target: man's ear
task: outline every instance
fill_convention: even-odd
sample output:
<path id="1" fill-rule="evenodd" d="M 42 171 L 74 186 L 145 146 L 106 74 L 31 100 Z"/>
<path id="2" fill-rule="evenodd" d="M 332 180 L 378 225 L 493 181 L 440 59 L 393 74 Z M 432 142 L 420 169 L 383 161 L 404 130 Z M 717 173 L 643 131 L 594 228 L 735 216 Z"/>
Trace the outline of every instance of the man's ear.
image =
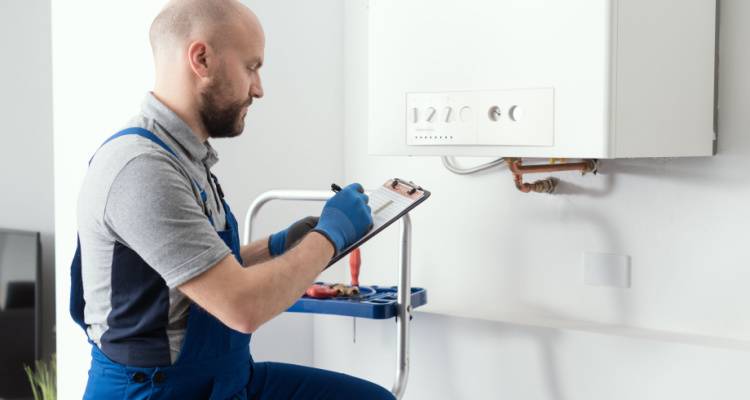
<path id="1" fill-rule="evenodd" d="M 195 41 L 190 44 L 187 55 L 188 55 L 189 62 L 191 69 L 198 78 L 205 78 L 209 76 L 208 69 L 209 49 L 206 43 L 199 41 Z"/>

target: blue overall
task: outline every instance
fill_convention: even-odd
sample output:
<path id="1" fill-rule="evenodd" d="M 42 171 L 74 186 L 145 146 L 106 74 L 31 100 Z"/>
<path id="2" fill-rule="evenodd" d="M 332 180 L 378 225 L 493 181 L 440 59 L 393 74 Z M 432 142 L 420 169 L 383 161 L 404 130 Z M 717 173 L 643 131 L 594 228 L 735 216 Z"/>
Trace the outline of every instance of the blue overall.
<path id="1" fill-rule="evenodd" d="M 189 310 L 187 328 L 179 356 L 174 364 L 153 352 L 135 345 L 117 350 L 118 362 L 92 342 L 92 360 L 84 399 L 208 399 L 215 400 L 236 399 L 267 400 L 350 399 L 377 400 L 394 399 L 391 393 L 377 385 L 351 376 L 313 368 L 270 362 L 254 363 L 249 351 L 250 335 L 238 332 L 228 327 L 193 302 Z M 71 295 L 70 312 L 74 320 L 86 331 L 81 270 L 81 251 L 80 240 L 71 267 Z M 226 215 L 226 230 L 217 232 L 241 265 L 240 246 L 237 222 L 218 187 L 218 181 L 213 175 Z M 177 154 L 153 132 L 139 128 L 129 128 L 114 135 L 103 144 L 123 135 L 138 135 L 151 140 L 179 160 Z M 123 246 L 115 249 L 115 255 L 135 272 L 144 267 L 151 270 L 137 254 Z M 193 181 L 205 202 L 208 198 L 197 182 Z M 135 325 L 148 324 L 136 319 Z M 128 319 L 127 313 L 123 313 L 122 319 Z M 142 286 L 150 286 L 145 279 Z M 139 287 L 133 290 L 144 290 Z"/>

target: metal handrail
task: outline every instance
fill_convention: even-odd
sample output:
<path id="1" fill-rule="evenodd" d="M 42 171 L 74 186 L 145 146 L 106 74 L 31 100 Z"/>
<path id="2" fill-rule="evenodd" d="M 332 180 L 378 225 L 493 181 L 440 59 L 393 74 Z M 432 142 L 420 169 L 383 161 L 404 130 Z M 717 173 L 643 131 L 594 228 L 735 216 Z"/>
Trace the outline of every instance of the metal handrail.
<path id="1" fill-rule="evenodd" d="M 410 360 L 409 353 L 410 322 L 412 317 L 411 294 L 411 220 L 409 214 L 405 214 L 400 220 L 401 229 L 399 246 L 399 280 L 397 298 L 397 336 L 396 349 L 397 353 L 395 381 L 391 391 L 398 400 L 402 398 L 408 382 Z M 335 193 L 327 191 L 280 190 L 264 192 L 252 203 L 244 219 L 244 229 L 242 243 L 245 245 L 251 243 L 253 222 L 264 205 L 271 201 L 277 200 L 286 201 L 325 201 L 332 197 Z"/>

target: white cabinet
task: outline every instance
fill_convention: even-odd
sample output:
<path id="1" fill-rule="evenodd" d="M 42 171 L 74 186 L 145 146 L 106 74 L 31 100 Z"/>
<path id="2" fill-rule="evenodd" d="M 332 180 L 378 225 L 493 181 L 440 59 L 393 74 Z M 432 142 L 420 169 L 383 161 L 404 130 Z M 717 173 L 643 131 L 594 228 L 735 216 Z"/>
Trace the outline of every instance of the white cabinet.
<path id="1" fill-rule="evenodd" d="M 716 34 L 716 0 L 369 0 L 369 149 L 371 154 L 592 158 L 705 156 L 714 154 L 714 97 Z"/>

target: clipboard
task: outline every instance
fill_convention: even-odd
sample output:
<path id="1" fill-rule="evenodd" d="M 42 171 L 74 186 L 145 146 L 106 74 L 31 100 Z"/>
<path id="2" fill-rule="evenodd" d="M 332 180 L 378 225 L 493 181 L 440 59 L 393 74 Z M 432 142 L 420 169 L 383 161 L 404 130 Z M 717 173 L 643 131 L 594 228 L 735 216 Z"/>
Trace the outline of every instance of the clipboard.
<path id="1" fill-rule="evenodd" d="M 369 205 L 372 211 L 373 223 L 373 227 L 364 236 L 354 243 L 341 251 L 327 264 L 326 269 L 341 259 L 379 233 L 429 198 L 431 193 L 410 181 L 406 181 L 398 178 L 394 178 L 387 181 L 379 188 L 369 193 Z"/>

